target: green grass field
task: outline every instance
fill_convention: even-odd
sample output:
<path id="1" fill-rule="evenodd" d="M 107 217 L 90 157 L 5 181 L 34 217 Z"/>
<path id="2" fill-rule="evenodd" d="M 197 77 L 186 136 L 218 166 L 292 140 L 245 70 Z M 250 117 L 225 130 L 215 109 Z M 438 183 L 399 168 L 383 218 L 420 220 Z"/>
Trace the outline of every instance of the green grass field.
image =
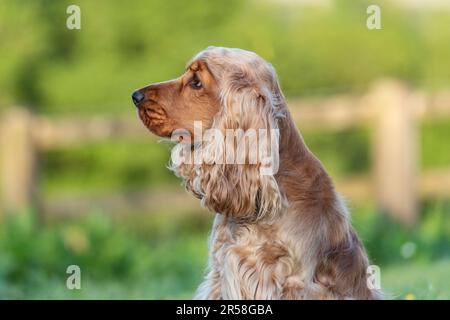
<path id="1" fill-rule="evenodd" d="M 434 263 L 421 263 L 405 264 L 388 267 L 382 270 L 382 285 L 387 295 L 394 299 L 405 299 L 409 298 L 422 299 L 450 299 L 450 260 L 435 261 Z"/>
<path id="2" fill-rule="evenodd" d="M 0 298 L 5 299 L 149 299 L 190 298 L 201 280 L 207 257 L 207 237 L 212 217 L 196 214 L 167 214 L 147 215 L 139 213 L 113 218 L 95 212 L 81 219 L 48 222 L 41 226 L 33 214 L 25 213 L 13 218 L 6 219 L 0 227 Z M 373 263 L 380 267 L 382 285 L 389 298 L 450 299 L 450 258 L 448 250 L 448 222 L 440 212 L 431 210 L 422 226 L 415 231 L 406 230 L 391 220 L 379 216 L 367 209 L 359 209 L 354 211 L 354 223 L 367 247 Z M 66 267 L 74 264 L 81 267 L 81 290 L 70 290 L 66 288 Z M 407 241 L 415 244 L 415 252 L 406 257 L 402 255 L 402 248 Z"/>

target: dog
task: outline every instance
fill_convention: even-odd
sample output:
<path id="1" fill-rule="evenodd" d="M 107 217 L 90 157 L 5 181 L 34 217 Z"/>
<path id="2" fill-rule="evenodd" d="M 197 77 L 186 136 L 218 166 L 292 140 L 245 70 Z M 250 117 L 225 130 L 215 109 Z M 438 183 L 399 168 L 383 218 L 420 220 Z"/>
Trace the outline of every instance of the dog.
<path id="1" fill-rule="evenodd" d="M 209 47 L 195 56 L 188 64 L 184 73 L 177 79 L 149 85 L 133 92 L 132 98 L 142 122 L 154 134 L 177 142 L 172 152 L 170 169 L 183 180 L 186 190 L 201 200 L 201 204 L 216 214 L 209 242 L 209 262 L 204 281 L 197 290 L 195 299 L 381 299 L 381 291 L 369 288 L 367 279 L 368 257 L 362 244 L 350 223 L 348 211 L 322 164 L 308 149 L 290 114 L 273 66 L 253 52 L 235 48 Z M 261 157 L 252 162 L 234 163 L 211 161 L 192 161 L 201 152 L 204 158 L 214 158 L 219 152 L 227 156 L 237 149 L 239 134 L 226 139 L 209 139 L 195 137 L 195 131 L 213 130 L 224 135 L 230 130 L 264 130 L 276 133 L 271 135 L 272 161 L 266 161 Z M 242 158 L 249 161 L 251 153 Z M 260 135 L 255 142 L 263 141 Z M 188 156 L 179 157 L 184 151 Z"/>

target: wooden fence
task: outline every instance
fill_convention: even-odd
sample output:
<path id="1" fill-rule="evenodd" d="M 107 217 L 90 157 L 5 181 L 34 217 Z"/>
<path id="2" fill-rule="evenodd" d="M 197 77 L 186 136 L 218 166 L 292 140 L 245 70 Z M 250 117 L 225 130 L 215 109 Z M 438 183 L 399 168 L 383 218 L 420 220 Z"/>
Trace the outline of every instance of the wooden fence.
<path id="1" fill-rule="evenodd" d="M 367 94 L 359 96 L 337 96 L 329 98 L 306 99 L 298 101 L 290 101 L 289 106 L 294 118 L 303 130 L 319 130 L 328 129 L 339 130 L 355 126 L 365 125 L 371 128 L 372 162 L 373 166 L 369 176 L 359 177 L 349 177 L 337 183 L 338 190 L 349 199 L 375 199 L 380 207 L 394 215 L 406 224 L 413 224 L 418 216 L 418 199 L 422 196 L 431 197 L 435 196 L 450 197 L 450 170 L 429 171 L 419 174 L 418 169 L 418 144 L 419 132 L 417 126 L 418 120 L 429 119 L 450 116 L 450 92 L 439 92 L 431 94 L 412 90 L 403 84 L 392 80 L 385 80 L 374 85 Z M 34 115 L 26 109 L 12 108 L 0 118 L 0 198 L 2 210 L 13 212 L 28 205 L 36 204 L 37 196 L 37 167 L 36 156 L 38 152 L 69 145 L 68 144 L 116 138 L 134 138 L 149 134 L 136 118 L 110 118 L 102 116 L 89 116 L 89 118 L 75 118 L 65 119 Z M 122 209 L 138 204 L 152 206 L 155 202 L 147 196 L 115 197 L 96 200 L 103 206 Z M 53 203 L 44 199 L 43 204 L 46 209 L 64 212 L 80 212 L 96 199 L 65 199 L 63 202 Z M 179 203 L 184 203 L 184 197 Z"/>

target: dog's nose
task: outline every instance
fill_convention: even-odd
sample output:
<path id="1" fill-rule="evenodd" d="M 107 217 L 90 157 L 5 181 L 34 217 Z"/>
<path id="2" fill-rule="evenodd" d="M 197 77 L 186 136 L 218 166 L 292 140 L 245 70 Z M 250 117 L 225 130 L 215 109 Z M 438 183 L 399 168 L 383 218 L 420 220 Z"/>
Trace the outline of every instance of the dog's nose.
<path id="1" fill-rule="evenodd" d="M 145 97 L 143 93 L 142 93 L 138 90 L 139 91 L 135 91 L 132 95 L 132 97 L 133 103 L 134 103 L 136 107 L 138 107 L 140 103 L 144 100 Z"/>

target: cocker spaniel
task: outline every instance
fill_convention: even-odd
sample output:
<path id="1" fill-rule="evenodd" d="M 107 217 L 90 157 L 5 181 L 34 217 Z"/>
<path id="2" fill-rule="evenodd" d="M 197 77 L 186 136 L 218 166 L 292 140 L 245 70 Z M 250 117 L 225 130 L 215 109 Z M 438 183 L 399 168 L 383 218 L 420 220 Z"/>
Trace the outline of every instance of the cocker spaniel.
<path id="1" fill-rule="evenodd" d="M 205 279 L 198 289 L 196 299 L 378 299 L 381 291 L 369 288 L 367 278 L 368 260 L 364 247 L 351 226 L 347 209 L 334 187 L 331 179 L 318 159 L 310 152 L 296 127 L 288 109 L 273 66 L 254 53 L 239 49 L 209 47 L 195 56 L 188 65 L 184 74 L 173 80 L 149 85 L 134 92 L 132 98 L 141 120 L 150 131 L 161 137 L 171 138 L 177 143 L 172 151 L 171 169 L 184 181 L 187 190 L 201 200 L 201 204 L 216 214 L 210 239 L 208 268 Z M 235 160 L 241 153 L 241 159 L 241 163 Z M 198 134 L 210 130 L 212 134 Z"/>

